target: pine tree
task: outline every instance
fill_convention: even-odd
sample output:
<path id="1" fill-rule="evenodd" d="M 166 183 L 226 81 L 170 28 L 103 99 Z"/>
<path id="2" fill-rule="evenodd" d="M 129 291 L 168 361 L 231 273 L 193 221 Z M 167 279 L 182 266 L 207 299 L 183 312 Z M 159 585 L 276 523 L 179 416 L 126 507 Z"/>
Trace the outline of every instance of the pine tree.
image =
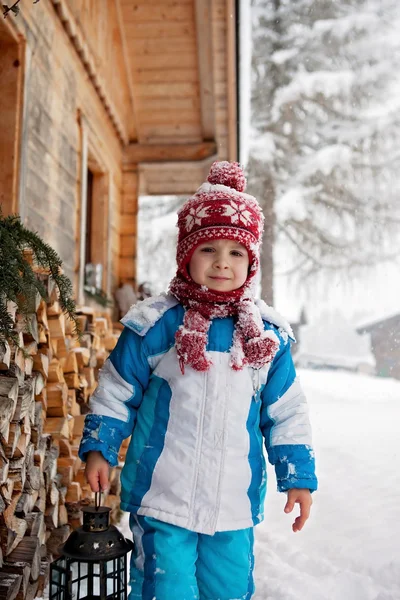
<path id="1" fill-rule="evenodd" d="M 396 174 L 400 154 L 396 151 L 400 122 L 397 102 L 400 9 L 394 0 L 367 2 L 351 0 L 344 3 L 323 1 L 255 0 L 253 4 L 254 26 L 253 47 L 252 124 L 254 129 L 248 169 L 250 182 L 262 189 L 260 198 L 275 224 L 276 242 L 285 241 L 285 248 L 291 247 L 291 268 L 300 278 L 320 271 L 351 270 L 392 258 L 399 254 L 396 236 L 400 215 L 395 202 L 399 191 Z M 272 266 L 271 250 L 267 250 L 267 260 L 263 260 L 263 271 Z M 263 286 L 263 292 L 270 300 L 271 291 Z M 272 280 L 272 273 L 262 279 Z"/>

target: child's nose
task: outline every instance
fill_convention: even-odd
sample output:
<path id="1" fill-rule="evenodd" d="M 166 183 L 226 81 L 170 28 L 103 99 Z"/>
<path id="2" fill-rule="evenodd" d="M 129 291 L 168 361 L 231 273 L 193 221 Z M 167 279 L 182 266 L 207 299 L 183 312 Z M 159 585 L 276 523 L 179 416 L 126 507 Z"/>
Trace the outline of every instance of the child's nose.
<path id="1" fill-rule="evenodd" d="M 218 268 L 226 268 L 228 267 L 228 263 L 227 258 L 223 255 L 217 255 L 215 258 L 214 265 Z"/>

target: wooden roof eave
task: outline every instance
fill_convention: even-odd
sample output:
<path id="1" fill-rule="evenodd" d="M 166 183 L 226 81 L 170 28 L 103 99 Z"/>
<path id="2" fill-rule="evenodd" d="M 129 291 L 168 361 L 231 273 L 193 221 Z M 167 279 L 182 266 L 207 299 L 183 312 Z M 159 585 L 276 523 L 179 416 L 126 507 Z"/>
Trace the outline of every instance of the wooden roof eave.
<path id="1" fill-rule="evenodd" d="M 194 193 L 206 179 L 212 163 L 218 159 L 218 155 L 214 154 L 202 160 L 189 162 L 161 162 L 141 163 L 138 165 L 139 187 L 139 195 L 190 195 Z"/>
<path id="2" fill-rule="evenodd" d="M 217 145 L 215 141 L 205 141 L 198 143 L 176 144 L 148 144 L 132 143 L 127 146 L 124 153 L 123 164 L 124 170 L 128 170 L 136 165 L 140 163 L 156 163 L 171 162 L 190 163 L 202 161 L 208 159 L 217 155 Z"/>

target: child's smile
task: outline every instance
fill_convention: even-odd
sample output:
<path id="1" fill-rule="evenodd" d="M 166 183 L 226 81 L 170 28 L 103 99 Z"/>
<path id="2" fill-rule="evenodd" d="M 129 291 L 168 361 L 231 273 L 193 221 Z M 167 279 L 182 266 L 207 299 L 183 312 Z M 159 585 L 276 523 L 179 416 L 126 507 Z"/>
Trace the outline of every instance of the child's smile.
<path id="1" fill-rule="evenodd" d="M 204 285 L 213 290 L 228 292 L 240 288 L 245 282 L 248 276 L 249 258 L 246 248 L 241 244 L 232 240 L 224 239 L 218 239 L 200 244 L 195 250 L 191 258 L 188 268 L 191 278 L 200 285 Z"/>

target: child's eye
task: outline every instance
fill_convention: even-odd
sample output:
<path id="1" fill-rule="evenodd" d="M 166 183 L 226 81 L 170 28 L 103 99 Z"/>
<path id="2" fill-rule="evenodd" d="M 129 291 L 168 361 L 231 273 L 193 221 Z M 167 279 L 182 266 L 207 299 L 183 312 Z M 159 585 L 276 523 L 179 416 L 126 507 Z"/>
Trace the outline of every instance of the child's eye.
<path id="1" fill-rule="evenodd" d="M 231 252 L 231 254 L 235 256 L 242 257 L 243 255 L 244 254 L 239 251 L 234 250 L 234 251 Z"/>
<path id="2" fill-rule="evenodd" d="M 201 252 L 214 252 L 214 249 L 211 247 L 205 247 L 201 249 Z"/>

